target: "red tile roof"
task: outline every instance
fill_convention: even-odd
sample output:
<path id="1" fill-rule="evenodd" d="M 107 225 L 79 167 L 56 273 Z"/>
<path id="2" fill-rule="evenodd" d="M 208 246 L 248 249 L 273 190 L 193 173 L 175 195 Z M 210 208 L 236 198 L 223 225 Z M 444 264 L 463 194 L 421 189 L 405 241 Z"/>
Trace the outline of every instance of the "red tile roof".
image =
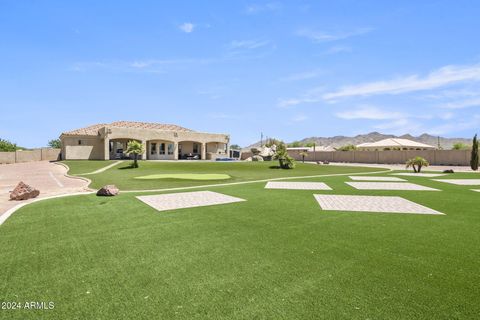
<path id="1" fill-rule="evenodd" d="M 81 135 L 96 136 L 101 128 L 108 126 L 110 127 L 131 128 L 149 129 L 165 131 L 190 132 L 194 131 L 180 126 L 169 124 L 151 123 L 145 122 L 123 121 L 117 121 L 109 124 L 98 124 L 62 133 L 65 135 Z"/>

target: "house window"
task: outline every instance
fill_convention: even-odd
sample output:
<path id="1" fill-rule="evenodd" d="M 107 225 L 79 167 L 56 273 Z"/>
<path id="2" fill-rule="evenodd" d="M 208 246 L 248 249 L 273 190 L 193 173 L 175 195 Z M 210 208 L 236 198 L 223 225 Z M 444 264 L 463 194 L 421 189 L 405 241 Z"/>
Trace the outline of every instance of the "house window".
<path id="1" fill-rule="evenodd" d="M 168 144 L 168 155 L 173 155 L 174 151 L 174 145 L 172 144 Z"/>
<path id="2" fill-rule="evenodd" d="M 193 152 L 194 154 L 199 153 L 198 149 L 199 151 L 198 145 L 197 143 L 193 143 Z"/>
<path id="3" fill-rule="evenodd" d="M 165 143 L 161 143 L 160 146 L 159 153 L 163 155 L 165 154 Z"/>
<path id="4" fill-rule="evenodd" d="M 81 145 L 82 144 L 82 140 L 78 140 L 78 145 Z"/>
<path id="5" fill-rule="evenodd" d="M 155 143 L 151 143 L 151 155 L 157 154 L 156 153 L 156 148 L 157 144 Z"/>

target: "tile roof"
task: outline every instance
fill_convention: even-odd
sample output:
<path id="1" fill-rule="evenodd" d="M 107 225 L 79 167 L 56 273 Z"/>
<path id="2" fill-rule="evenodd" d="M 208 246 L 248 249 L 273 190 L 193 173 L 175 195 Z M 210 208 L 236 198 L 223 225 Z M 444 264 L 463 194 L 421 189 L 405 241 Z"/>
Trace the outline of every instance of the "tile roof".
<path id="1" fill-rule="evenodd" d="M 109 124 L 97 124 L 82 128 L 62 133 L 62 134 L 67 135 L 82 135 L 95 136 L 98 134 L 98 130 L 106 126 L 112 127 L 129 128 L 149 129 L 165 131 L 190 132 L 194 131 L 183 127 L 171 124 L 150 123 L 146 122 L 122 121 L 117 121 Z"/>

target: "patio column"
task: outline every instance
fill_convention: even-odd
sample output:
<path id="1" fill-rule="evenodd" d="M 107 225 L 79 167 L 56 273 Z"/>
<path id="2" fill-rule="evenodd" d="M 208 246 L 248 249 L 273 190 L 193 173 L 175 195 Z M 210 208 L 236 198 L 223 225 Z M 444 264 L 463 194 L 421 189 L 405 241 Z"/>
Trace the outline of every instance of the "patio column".
<path id="1" fill-rule="evenodd" d="M 174 142 L 174 160 L 178 160 L 178 143 L 176 142 Z"/>
<path id="2" fill-rule="evenodd" d="M 201 146 L 201 158 L 202 160 L 206 160 L 206 145 L 207 145 L 206 143 L 202 143 Z"/>
<path id="3" fill-rule="evenodd" d="M 110 140 L 107 138 L 105 138 L 104 141 L 104 160 L 110 160 Z"/>
<path id="4" fill-rule="evenodd" d="M 147 156 L 146 158 L 147 152 L 147 142 L 143 140 L 141 141 L 143 148 L 144 152 L 143 153 L 141 156 L 142 161 L 143 160 L 147 160 Z"/>

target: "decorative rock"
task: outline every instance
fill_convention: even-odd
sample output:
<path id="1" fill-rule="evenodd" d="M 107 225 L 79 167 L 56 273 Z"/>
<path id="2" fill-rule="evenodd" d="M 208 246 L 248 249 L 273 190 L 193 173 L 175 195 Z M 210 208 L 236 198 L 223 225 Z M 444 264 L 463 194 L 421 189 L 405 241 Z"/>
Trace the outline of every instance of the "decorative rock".
<path id="1" fill-rule="evenodd" d="M 252 161 L 264 161 L 263 157 L 258 155 L 256 155 L 252 157 Z"/>
<path id="2" fill-rule="evenodd" d="M 252 161 L 252 157 L 249 157 L 244 160 L 244 161 L 251 162 Z"/>
<path id="3" fill-rule="evenodd" d="M 37 197 L 40 193 L 40 191 L 36 189 L 31 186 L 26 184 L 22 181 L 18 183 L 18 184 L 12 192 L 11 190 L 10 196 L 10 200 L 25 200 Z"/>
<path id="4" fill-rule="evenodd" d="M 119 189 L 114 185 L 106 185 L 98 190 L 96 194 L 98 196 L 114 196 L 118 195 L 119 191 Z"/>

